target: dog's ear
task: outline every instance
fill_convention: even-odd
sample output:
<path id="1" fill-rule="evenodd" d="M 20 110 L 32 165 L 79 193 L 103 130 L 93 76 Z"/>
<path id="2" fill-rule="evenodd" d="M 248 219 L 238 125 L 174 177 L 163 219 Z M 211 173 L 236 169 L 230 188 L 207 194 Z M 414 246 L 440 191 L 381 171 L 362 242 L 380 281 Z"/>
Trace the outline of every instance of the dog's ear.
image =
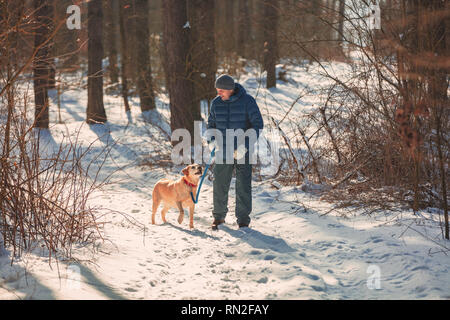
<path id="1" fill-rule="evenodd" d="M 188 166 L 186 167 L 182 170 L 182 173 L 186 176 L 190 175 L 189 174 L 189 167 Z"/>

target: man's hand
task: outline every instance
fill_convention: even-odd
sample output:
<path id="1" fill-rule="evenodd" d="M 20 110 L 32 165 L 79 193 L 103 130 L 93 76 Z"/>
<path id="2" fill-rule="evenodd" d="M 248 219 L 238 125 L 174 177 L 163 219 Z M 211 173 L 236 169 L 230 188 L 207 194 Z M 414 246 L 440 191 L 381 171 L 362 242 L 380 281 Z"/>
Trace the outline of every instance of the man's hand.
<path id="1" fill-rule="evenodd" d="M 241 145 L 237 148 L 238 149 L 234 151 L 234 158 L 237 160 L 242 159 L 245 155 L 247 151 L 247 147 L 246 149 L 245 146 Z"/>

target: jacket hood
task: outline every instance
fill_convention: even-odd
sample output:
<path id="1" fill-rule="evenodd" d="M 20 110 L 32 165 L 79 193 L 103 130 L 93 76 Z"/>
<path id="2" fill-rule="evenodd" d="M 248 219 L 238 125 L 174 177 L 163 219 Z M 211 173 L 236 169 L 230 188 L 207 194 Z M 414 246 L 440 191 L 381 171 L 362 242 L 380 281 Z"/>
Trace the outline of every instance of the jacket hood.
<path id="1" fill-rule="evenodd" d="M 229 100 L 228 100 L 224 102 L 232 103 L 240 99 L 241 97 L 246 95 L 246 91 L 245 88 L 238 83 L 235 83 L 235 91 L 233 95 L 231 96 Z"/>

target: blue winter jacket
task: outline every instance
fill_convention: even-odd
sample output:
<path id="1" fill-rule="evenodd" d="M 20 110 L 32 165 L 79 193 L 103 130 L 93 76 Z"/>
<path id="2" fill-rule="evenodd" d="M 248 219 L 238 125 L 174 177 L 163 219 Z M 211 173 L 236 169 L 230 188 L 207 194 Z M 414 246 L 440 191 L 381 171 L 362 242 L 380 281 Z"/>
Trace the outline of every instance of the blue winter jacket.
<path id="1" fill-rule="evenodd" d="M 255 129 L 258 138 L 261 129 L 262 131 L 264 124 L 258 105 L 253 97 L 246 93 L 246 90 L 238 83 L 236 82 L 234 92 L 230 99 L 225 101 L 218 95 L 212 102 L 207 127 L 208 129 L 215 128 L 221 131 L 223 136 L 223 155 L 225 160 L 226 151 L 225 153 L 227 143 L 231 143 L 226 140 L 226 129 L 241 129 L 245 131 L 251 128 Z M 245 146 L 249 151 L 249 141 L 247 137 L 245 140 Z M 237 150 L 237 138 L 234 138 L 234 150 Z"/>

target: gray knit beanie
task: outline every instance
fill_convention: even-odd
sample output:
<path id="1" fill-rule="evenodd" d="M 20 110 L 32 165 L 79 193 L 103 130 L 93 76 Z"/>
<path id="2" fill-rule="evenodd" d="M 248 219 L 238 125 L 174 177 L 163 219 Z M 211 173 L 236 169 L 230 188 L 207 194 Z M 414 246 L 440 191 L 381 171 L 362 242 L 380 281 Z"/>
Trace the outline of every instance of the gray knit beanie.
<path id="1" fill-rule="evenodd" d="M 230 76 L 225 74 L 220 76 L 216 79 L 215 86 L 216 88 L 226 90 L 234 90 L 235 88 L 235 84 L 234 79 Z"/>

